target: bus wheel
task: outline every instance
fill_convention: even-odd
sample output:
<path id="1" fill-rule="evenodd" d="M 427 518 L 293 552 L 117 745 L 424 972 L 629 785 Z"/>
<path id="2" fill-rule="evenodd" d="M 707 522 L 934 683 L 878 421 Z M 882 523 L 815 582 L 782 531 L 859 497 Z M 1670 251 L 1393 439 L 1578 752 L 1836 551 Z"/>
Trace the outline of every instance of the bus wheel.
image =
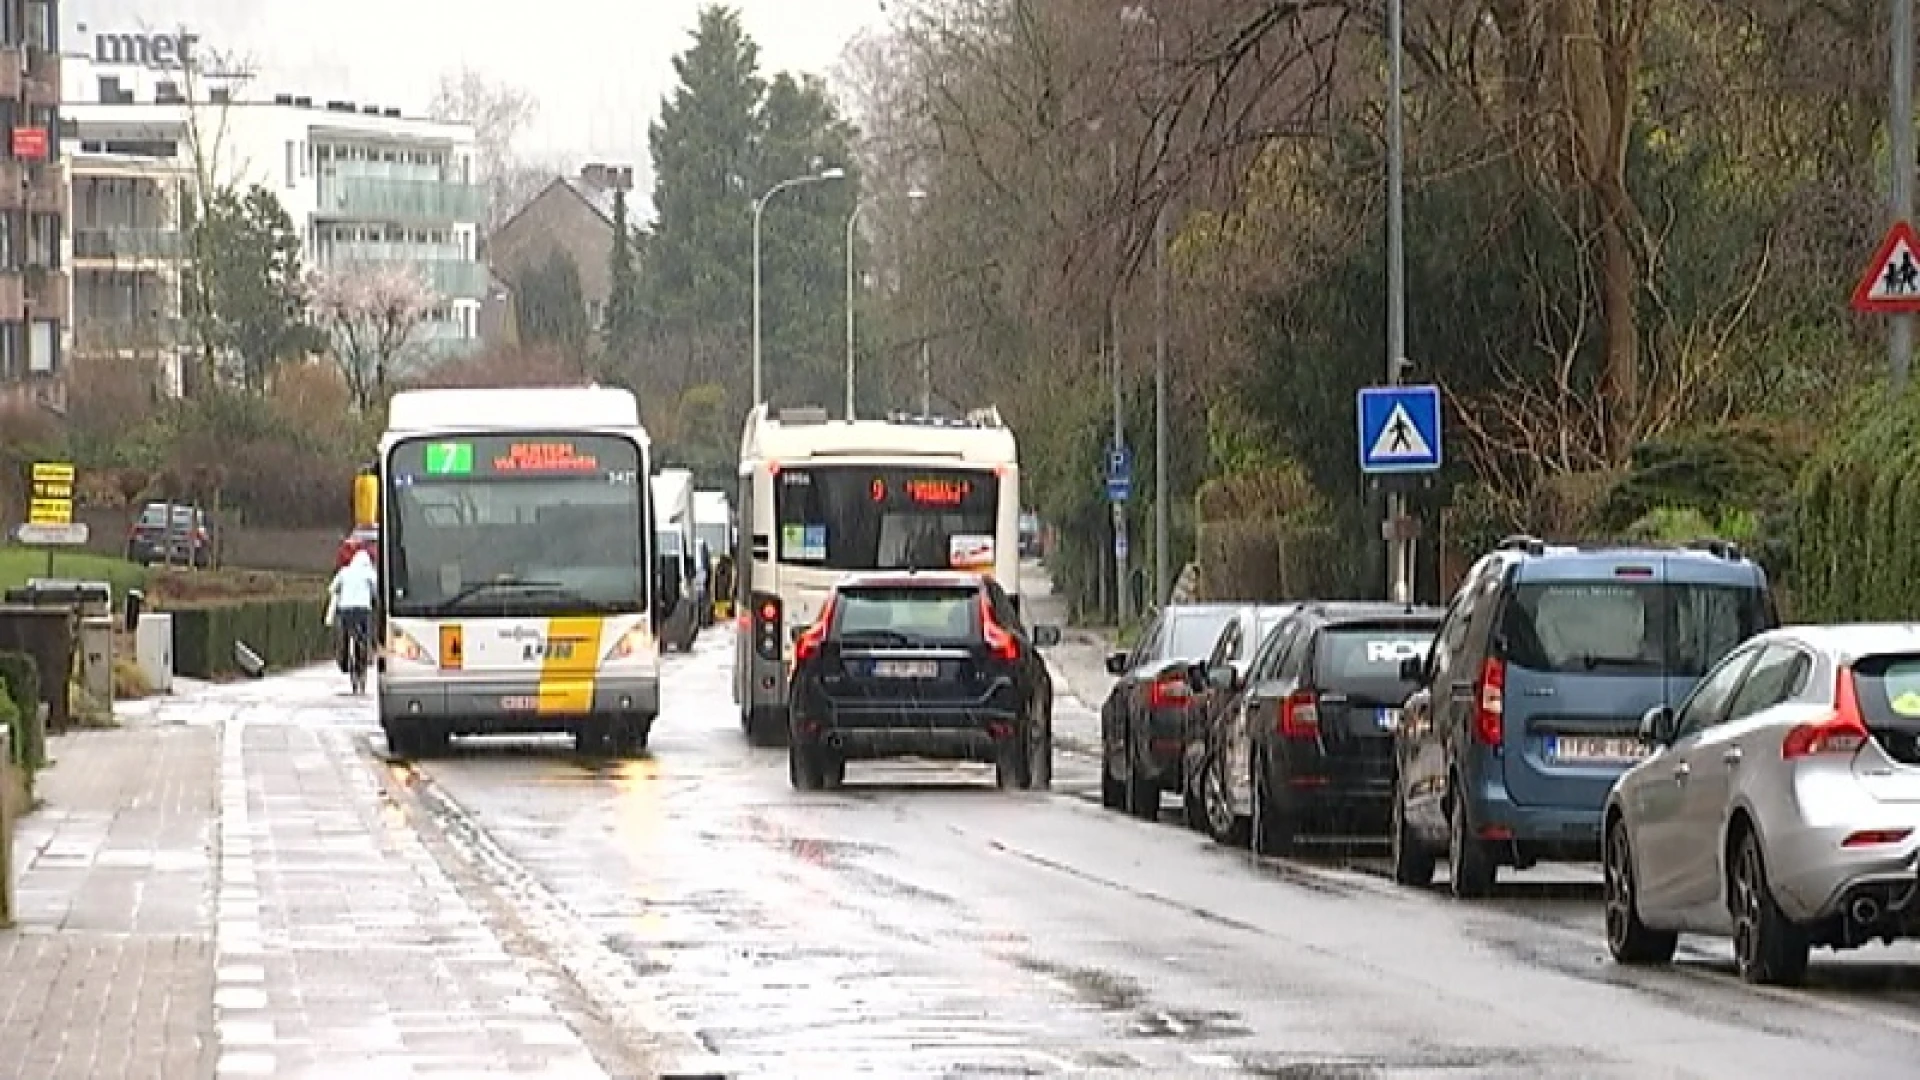
<path id="1" fill-rule="evenodd" d="M 778 748 L 788 744 L 789 738 L 787 709 L 775 706 L 757 706 L 752 708 L 747 725 L 747 736 L 751 746 L 766 748 Z"/>
<path id="2" fill-rule="evenodd" d="M 621 756 L 637 756 L 645 752 L 649 741 L 653 717 L 624 717 L 617 722 L 614 751 Z"/>

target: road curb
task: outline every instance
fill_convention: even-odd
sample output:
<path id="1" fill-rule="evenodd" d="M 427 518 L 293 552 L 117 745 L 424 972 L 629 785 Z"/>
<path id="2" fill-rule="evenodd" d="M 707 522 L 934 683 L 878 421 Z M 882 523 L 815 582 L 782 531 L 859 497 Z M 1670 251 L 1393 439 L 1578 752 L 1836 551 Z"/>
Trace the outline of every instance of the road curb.
<path id="1" fill-rule="evenodd" d="M 416 766 L 406 765 L 404 790 L 429 817 L 453 853 L 490 886 L 507 898 L 528 937 L 583 990 L 595 1008 L 605 1013 L 622 1038 L 631 1038 L 651 1065 L 654 1080 L 728 1080 L 736 1073 L 691 1029 L 654 1002 L 632 960 L 615 952 L 596 934 L 581 925 L 576 914 L 485 832 L 461 803 Z M 383 760 L 377 752 L 372 753 L 376 765 Z"/>

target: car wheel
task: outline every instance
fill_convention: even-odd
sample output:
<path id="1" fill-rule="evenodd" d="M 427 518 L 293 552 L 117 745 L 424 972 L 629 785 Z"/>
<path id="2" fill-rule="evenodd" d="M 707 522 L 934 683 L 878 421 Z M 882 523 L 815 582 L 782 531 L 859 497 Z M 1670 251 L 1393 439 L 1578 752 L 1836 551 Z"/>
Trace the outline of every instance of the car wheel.
<path id="1" fill-rule="evenodd" d="M 1051 715 L 1049 710 L 1043 714 L 1030 745 L 1031 761 L 1029 766 L 1032 790 L 1046 791 L 1051 789 L 1053 778 L 1053 743 L 1051 727 Z"/>
<path id="2" fill-rule="evenodd" d="M 1732 870 L 1729 892 L 1737 970 L 1743 980 L 1756 985 L 1797 985 L 1804 981 L 1809 961 L 1810 942 L 1807 932 L 1786 918 L 1771 893 L 1763 853 L 1756 833 L 1749 827 L 1743 831 Z"/>
<path id="3" fill-rule="evenodd" d="M 1103 713 L 1101 740 L 1101 799 L 1103 808 L 1111 810 L 1123 810 L 1126 804 L 1125 778 L 1115 770 L 1114 735 L 1109 721 Z"/>
<path id="4" fill-rule="evenodd" d="M 1436 869 L 1436 856 L 1414 832 L 1406 819 L 1405 795 L 1396 778 L 1392 802 L 1390 832 L 1392 875 L 1395 882 L 1404 886 L 1423 887 L 1431 885 Z"/>
<path id="5" fill-rule="evenodd" d="M 1233 809 L 1227 783 L 1227 769 L 1224 754 L 1209 753 L 1201 774 L 1201 797 L 1206 832 L 1217 842 L 1236 847 L 1245 847 L 1249 842 L 1251 819 L 1247 816 L 1236 814 Z"/>
<path id="6" fill-rule="evenodd" d="M 825 788 L 825 777 L 819 749 L 812 746 L 793 743 L 788 746 L 790 784 L 794 789 L 804 791 L 819 791 Z"/>
<path id="7" fill-rule="evenodd" d="M 995 776 L 997 786 L 1004 790 L 1027 790 L 1032 786 L 1031 758 L 1026 736 L 1028 723 L 1021 723 L 1013 738 L 1006 741 L 998 750 L 995 761 Z"/>
<path id="8" fill-rule="evenodd" d="M 1608 949 L 1614 960 L 1623 965 L 1664 965 L 1672 960 L 1677 947 L 1678 933 L 1652 930 L 1642 922 L 1637 910 L 1637 889 L 1628 830 L 1623 817 L 1617 817 L 1608 828 L 1603 858 L 1605 884 L 1604 911 Z"/>
<path id="9" fill-rule="evenodd" d="M 1131 728 L 1127 734 L 1126 775 L 1126 810 L 1130 815 L 1145 821 L 1158 821 L 1161 805 L 1161 790 L 1155 779 L 1145 774 L 1133 746 Z"/>
<path id="10" fill-rule="evenodd" d="M 750 708 L 746 733 L 750 745 L 760 748 L 776 748 L 790 743 L 787 710 L 776 707 L 762 706 Z"/>
<path id="11" fill-rule="evenodd" d="M 1190 829 L 1203 833 L 1207 831 L 1207 823 L 1203 789 L 1207 765 L 1203 759 L 1199 769 L 1189 770 L 1183 762 L 1182 771 L 1182 814 L 1185 825 Z"/>
<path id="12" fill-rule="evenodd" d="M 1253 811 L 1250 825 L 1252 849 L 1258 855 L 1276 856 L 1290 854 L 1296 845 L 1298 826 L 1295 817 L 1271 798 L 1270 781 L 1260 755 L 1256 754 L 1252 779 Z"/>
<path id="13" fill-rule="evenodd" d="M 1471 833 L 1463 799 L 1457 795 L 1452 800 L 1449 835 L 1449 890 L 1454 897 L 1461 899 L 1479 899 L 1491 895 L 1496 879 L 1496 866 L 1485 842 Z"/>
<path id="14" fill-rule="evenodd" d="M 820 770 L 822 790 L 836 790 L 844 787 L 848 761 L 843 754 L 827 750 L 815 750 Z"/>

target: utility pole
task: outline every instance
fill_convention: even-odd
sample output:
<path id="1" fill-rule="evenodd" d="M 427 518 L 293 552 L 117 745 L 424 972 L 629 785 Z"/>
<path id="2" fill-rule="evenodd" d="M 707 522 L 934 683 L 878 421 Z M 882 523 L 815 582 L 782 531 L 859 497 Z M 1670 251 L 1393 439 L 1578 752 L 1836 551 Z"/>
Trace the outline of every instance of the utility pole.
<path id="1" fill-rule="evenodd" d="M 1913 214 L 1915 169 L 1913 80 L 1914 70 L 1914 31 L 1913 0 L 1892 0 L 1892 61 L 1889 130 L 1891 169 L 1890 200 L 1895 223 L 1910 222 Z M 1892 388 L 1897 395 L 1905 390 L 1909 377 L 1914 337 L 1914 315 L 1907 313 L 1892 315 L 1889 338 L 1889 346 Z"/>
<path id="2" fill-rule="evenodd" d="M 1124 407 L 1120 310 L 1117 295 L 1118 281 L 1108 295 L 1108 355 L 1111 373 L 1112 393 L 1112 448 L 1117 453 L 1125 450 Z M 1115 607 L 1119 624 L 1124 625 L 1132 614 L 1127 580 L 1127 519 L 1125 503 L 1113 499 L 1110 503 L 1113 533 Z M 1117 143 L 1111 136 L 1108 143 L 1110 183 L 1114 192 L 1118 192 L 1118 158 Z"/>
<path id="3" fill-rule="evenodd" d="M 1388 0 L 1387 15 L 1389 45 L 1388 160 L 1388 242 L 1387 384 L 1400 385 L 1406 357 L 1404 219 L 1403 64 L 1403 0 Z M 1406 514 L 1406 496 L 1398 490 L 1389 490 L 1382 533 L 1386 541 L 1388 598 L 1395 603 L 1412 603 L 1412 545 L 1401 524 Z"/>
<path id="4" fill-rule="evenodd" d="M 920 350 L 921 416 L 928 417 L 933 416 L 931 405 L 932 394 L 931 377 L 930 338 L 923 336 Z"/>

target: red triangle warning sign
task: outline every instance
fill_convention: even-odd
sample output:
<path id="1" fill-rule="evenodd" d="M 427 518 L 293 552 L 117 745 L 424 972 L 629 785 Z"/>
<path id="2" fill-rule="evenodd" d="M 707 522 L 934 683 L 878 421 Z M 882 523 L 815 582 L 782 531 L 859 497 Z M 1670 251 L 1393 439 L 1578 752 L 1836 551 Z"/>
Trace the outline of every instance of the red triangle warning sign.
<path id="1" fill-rule="evenodd" d="M 1865 313 L 1920 313 L 1920 237 L 1907 221 L 1898 221 L 1890 229 L 1852 295 L 1851 305 L 1854 310 Z"/>

